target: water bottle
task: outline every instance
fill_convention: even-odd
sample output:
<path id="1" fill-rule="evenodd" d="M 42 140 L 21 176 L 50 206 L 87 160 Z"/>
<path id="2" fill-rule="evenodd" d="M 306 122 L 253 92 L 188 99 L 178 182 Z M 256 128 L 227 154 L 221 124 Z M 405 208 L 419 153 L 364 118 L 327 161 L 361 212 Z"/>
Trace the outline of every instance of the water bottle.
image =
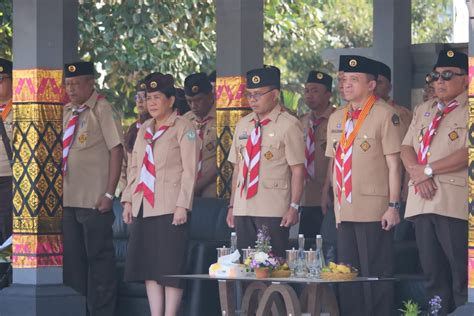
<path id="1" fill-rule="evenodd" d="M 319 277 L 320 275 L 321 270 L 325 267 L 325 262 L 323 250 L 323 242 L 322 237 L 321 235 L 317 235 L 316 238 L 316 253 L 317 267 L 316 276 Z"/>
<path id="2" fill-rule="evenodd" d="M 306 265 L 305 261 L 304 242 L 305 242 L 303 234 L 299 234 L 298 237 L 298 243 L 299 247 L 297 255 L 297 260 L 295 272 L 296 277 L 305 277 L 306 275 Z"/>
<path id="3" fill-rule="evenodd" d="M 236 232 L 231 232 L 231 245 L 230 252 L 232 253 L 236 251 L 237 249 L 237 236 Z"/>

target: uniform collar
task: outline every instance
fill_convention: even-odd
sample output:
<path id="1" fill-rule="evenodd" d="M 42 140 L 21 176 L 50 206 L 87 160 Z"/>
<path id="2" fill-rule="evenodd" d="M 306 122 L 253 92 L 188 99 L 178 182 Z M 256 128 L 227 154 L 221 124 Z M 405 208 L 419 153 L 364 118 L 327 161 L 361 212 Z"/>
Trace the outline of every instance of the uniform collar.
<path id="1" fill-rule="evenodd" d="M 275 107 L 269 114 L 265 119 L 270 119 L 270 121 L 275 122 L 276 122 L 280 114 L 285 111 L 281 106 L 280 104 L 277 104 Z M 258 119 L 257 115 L 254 111 L 249 117 L 249 122 L 253 120 L 257 121 Z"/>
<path id="2" fill-rule="evenodd" d="M 328 106 L 322 114 L 318 117 L 316 117 L 312 111 L 309 114 L 311 119 L 318 119 L 323 118 L 327 120 L 328 120 L 330 116 L 333 112 L 336 109 L 330 104 L 328 104 Z"/>
<path id="3" fill-rule="evenodd" d="M 178 114 L 176 110 L 172 112 L 172 113 L 168 118 L 163 125 L 166 126 L 172 126 L 174 125 L 177 118 L 178 118 Z M 143 124 L 148 128 L 149 126 L 153 131 L 154 129 L 155 119 L 151 119 L 147 121 Z"/>
<path id="4" fill-rule="evenodd" d="M 454 100 L 458 101 L 459 105 L 459 106 L 464 107 L 462 106 L 467 106 L 468 97 L 467 92 L 467 90 L 464 90 L 463 92 L 454 98 Z M 431 106 L 431 107 L 435 107 L 438 104 L 439 100 L 440 99 L 435 98 Z"/>

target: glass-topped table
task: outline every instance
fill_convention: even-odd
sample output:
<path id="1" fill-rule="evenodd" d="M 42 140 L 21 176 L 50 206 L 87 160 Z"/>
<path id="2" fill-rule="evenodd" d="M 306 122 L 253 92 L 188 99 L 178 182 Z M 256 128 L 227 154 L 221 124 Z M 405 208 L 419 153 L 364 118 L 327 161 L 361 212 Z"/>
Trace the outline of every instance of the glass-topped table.
<path id="1" fill-rule="evenodd" d="M 322 306 L 324 306 L 324 310 L 332 316 L 339 316 L 338 306 L 335 294 L 329 284 L 368 282 L 392 282 L 397 280 L 394 278 L 384 278 L 358 277 L 352 280 L 326 280 L 314 278 L 298 278 L 294 277 L 284 278 L 274 278 L 258 279 L 254 276 L 234 277 L 212 277 L 206 274 L 196 274 L 194 275 L 171 275 L 165 277 L 187 280 L 209 280 L 218 281 L 219 285 L 219 293 L 221 308 L 221 314 L 224 316 L 235 316 L 236 307 L 235 283 L 238 281 L 250 283 L 245 288 L 240 309 L 240 315 L 244 316 L 253 315 L 261 316 L 276 315 L 301 316 L 303 311 L 309 315 L 320 315 Z M 303 284 L 305 287 L 299 298 L 290 284 Z"/>

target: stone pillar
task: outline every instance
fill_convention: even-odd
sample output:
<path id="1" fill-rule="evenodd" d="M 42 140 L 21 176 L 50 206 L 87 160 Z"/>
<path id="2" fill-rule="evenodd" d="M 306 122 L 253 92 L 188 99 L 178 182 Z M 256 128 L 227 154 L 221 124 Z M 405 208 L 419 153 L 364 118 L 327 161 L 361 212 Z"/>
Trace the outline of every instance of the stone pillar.
<path id="1" fill-rule="evenodd" d="M 373 5 L 373 45 L 372 56 L 377 59 L 387 64 L 392 69 L 392 83 L 393 87 L 392 94 L 393 99 L 399 104 L 410 108 L 411 102 L 412 70 L 411 59 L 411 0 L 374 0 Z"/>
<path id="2" fill-rule="evenodd" d="M 62 285 L 62 268 L 63 258 L 62 235 L 62 178 L 61 171 L 62 155 L 63 63 L 77 58 L 77 0 L 13 0 L 13 27 L 14 31 L 13 46 L 14 65 L 13 78 L 13 149 L 14 153 L 13 178 L 13 286 L 0 292 L 0 315 L 85 315 L 85 300 L 71 289 Z"/>
<path id="3" fill-rule="evenodd" d="M 263 66 L 263 0 L 216 0 L 217 8 L 216 12 L 217 20 L 217 69 L 216 92 L 217 132 L 218 141 L 217 156 L 218 174 L 217 185 L 218 197 L 229 197 L 231 189 L 232 166 L 226 161 L 232 142 L 233 132 L 239 119 L 251 111 L 244 97 L 245 87 L 245 75 L 248 70 Z"/>

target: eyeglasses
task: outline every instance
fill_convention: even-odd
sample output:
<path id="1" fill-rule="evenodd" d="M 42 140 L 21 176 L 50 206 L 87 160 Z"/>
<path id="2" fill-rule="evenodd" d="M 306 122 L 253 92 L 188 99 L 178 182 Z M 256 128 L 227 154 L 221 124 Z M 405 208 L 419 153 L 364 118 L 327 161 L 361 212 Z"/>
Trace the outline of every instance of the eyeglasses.
<path id="1" fill-rule="evenodd" d="M 447 70 L 440 73 L 441 72 L 434 71 L 430 73 L 431 81 L 431 82 L 438 81 L 440 77 L 445 81 L 448 81 L 452 79 L 454 75 L 455 76 L 464 76 L 467 74 L 463 73 L 455 73 L 449 70 Z"/>
<path id="2" fill-rule="evenodd" d="M 140 95 L 135 95 L 135 101 L 140 101 L 145 102 L 146 100 L 146 96 L 142 95 L 144 96 Z"/>
<path id="3" fill-rule="evenodd" d="M 272 89 L 268 91 L 263 93 L 256 93 L 252 94 L 248 92 L 244 93 L 244 96 L 247 100 L 254 99 L 257 101 L 263 96 L 274 90 L 275 89 Z"/>

